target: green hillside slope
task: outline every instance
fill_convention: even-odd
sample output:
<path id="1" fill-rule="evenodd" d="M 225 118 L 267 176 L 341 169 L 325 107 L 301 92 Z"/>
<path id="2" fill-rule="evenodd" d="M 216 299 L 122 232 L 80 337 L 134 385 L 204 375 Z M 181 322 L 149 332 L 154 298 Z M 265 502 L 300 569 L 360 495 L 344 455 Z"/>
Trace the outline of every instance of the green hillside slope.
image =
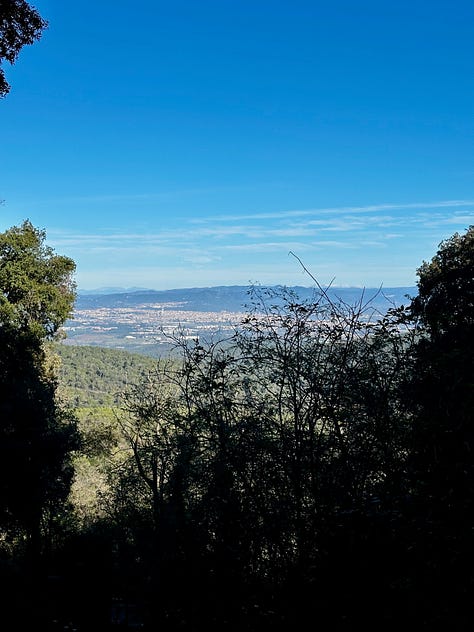
<path id="1" fill-rule="evenodd" d="M 60 343 L 53 346 L 54 352 L 60 357 L 59 376 L 59 393 L 62 398 L 75 408 L 94 407 L 109 407 L 118 403 L 120 393 L 124 391 L 129 385 L 138 383 L 156 364 L 156 360 L 146 356 L 121 350 L 99 347 L 65 345 Z"/>

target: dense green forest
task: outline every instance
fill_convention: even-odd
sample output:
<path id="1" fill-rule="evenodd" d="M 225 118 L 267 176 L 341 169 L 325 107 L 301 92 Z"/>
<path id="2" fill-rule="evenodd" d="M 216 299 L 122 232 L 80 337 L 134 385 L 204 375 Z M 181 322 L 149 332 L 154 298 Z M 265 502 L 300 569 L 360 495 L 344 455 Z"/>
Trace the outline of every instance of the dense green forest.
<path id="1" fill-rule="evenodd" d="M 73 262 L 45 245 L 45 234 L 27 222 L 0 234 L 0 485 L 0 581 L 10 609 L 4 616 L 8 627 L 91 630 L 137 626 L 147 630 L 284 630 L 308 626 L 339 630 L 393 628 L 409 624 L 417 629 L 471 629 L 472 565 L 474 345 L 474 226 L 442 243 L 431 261 L 420 264 L 416 297 L 380 316 L 367 300 L 349 304 L 332 299 L 314 277 L 315 293 L 311 300 L 301 302 L 290 289 L 253 289 L 246 317 L 230 338 L 205 344 L 176 336 L 179 360 L 156 360 L 115 350 L 66 346 L 56 340 L 61 326 L 74 307 Z"/>
<path id="2" fill-rule="evenodd" d="M 59 357 L 60 361 L 58 371 L 59 385 L 58 394 L 75 408 L 110 407 L 119 403 L 120 395 L 128 386 L 138 383 L 155 367 L 156 361 L 147 356 L 128 352 L 123 350 L 89 346 L 77 346 L 53 343 L 50 350 Z"/>

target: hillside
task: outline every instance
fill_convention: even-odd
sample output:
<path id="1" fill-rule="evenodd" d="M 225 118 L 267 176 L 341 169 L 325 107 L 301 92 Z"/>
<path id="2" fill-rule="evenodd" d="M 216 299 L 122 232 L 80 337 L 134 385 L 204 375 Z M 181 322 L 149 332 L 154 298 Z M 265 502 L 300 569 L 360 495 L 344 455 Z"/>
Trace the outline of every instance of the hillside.
<path id="1" fill-rule="evenodd" d="M 59 379 L 60 383 L 59 394 L 73 406 L 78 408 L 103 406 L 108 407 L 118 404 L 118 396 L 128 385 L 137 383 L 146 373 L 154 368 L 156 361 L 149 357 L 121 350 L 108 348 L 83 346 L 70 346 L 59 343 L 54 345 L 54 350 L 60 357 Z"/>

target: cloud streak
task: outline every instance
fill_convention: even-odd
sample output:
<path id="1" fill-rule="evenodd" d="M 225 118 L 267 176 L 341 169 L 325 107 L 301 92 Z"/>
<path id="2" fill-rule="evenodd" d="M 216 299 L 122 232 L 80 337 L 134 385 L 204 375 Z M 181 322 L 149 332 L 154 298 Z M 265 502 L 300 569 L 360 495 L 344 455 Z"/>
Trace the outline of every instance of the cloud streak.
<path id="1" fill-rule="evenodd" d="M 417 202 L 401 204 L 384 204 L 361 206 L 351 206 L 327 207 L 308 209 L 300 209 L 272 212 L 265 213 L 239 214 L 225 214 L 192 220 L 196 223 L 201 223 L 219 221 L 223 221 L 271 219 L 279 219 L 317 215 L 350 214 L 358 214 L 371 213 L 383 211 L 401 211 L 422 209 L 455 208 L 472 206 L 474 209 L 474 200 L 450 200 L 446 201 L 424 202 Z"/>
<path id="2" fill-rule="evenodd" d="M 78 262 L 78 270 L 96 270 L 100 275 L 113 264 L 132 280 L 136 269 L 163 269 L 174 278 L 185 268 L 188 280 L 196 272 L 196 279 L 207 279 L 206 285 L 212 285 L 212 279 L 221 279 L 223 270 L 227 270 L 229 277 L 247 284 L 248 270 L 266 270 L 265 275 L 280 275 L 282 284 L 292 276 L 292 265 L 287 256 L 290 251 L 303 255 L 308 266 L 322 274 L 336 275 L 340 283 L 368 285 L 372 277 L 375 286 L 389 280 L 392 285 L 412 285 L 416 268 L 422 260 L 432 255 L 440 241 L 474 223 L 474 202 L 466 199 L 431 203 L 420 202 L 400 205 L 387 204 L 320 209 L 309 211 L 285 211 L 268 214 L 244 214 L 232 216 L 218 216 L 198 222 L 191 218 L 161 217 L 145 231 L 85 231 L 49 230 L 48 240 L 54 248 L 71 256 Z M 411 270 L 411 278 L 406 278 L 407 270 Z M 106 278 L 101 284 L 110 284 Z"/>

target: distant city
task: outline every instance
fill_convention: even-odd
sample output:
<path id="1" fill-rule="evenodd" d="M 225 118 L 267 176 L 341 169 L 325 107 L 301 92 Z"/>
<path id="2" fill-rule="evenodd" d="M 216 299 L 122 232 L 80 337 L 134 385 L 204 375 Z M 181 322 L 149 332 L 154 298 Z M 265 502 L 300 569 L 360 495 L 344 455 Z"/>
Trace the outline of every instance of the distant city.
<path id="1" fill-rule="evenodd" d="M 122 349 L 156 356 L 174 348 L 173 338 L 178 334 L 193 339 L 206 340 L 226 337 L 232 333 L 252 307 L 253 299 L 252 288 L 248 286 L 218 286 L 206 288 L 193 288 L 157 291 L 139 288 L 106 288 L 94 291 L 78 291 L 73 318 L 67 321 L 63 329 L 66 335 L 64 344 L 100 346 Z M 400 287 L 396 288 L 329 288 L 328 293 L 333 300 L 341 300 L 348 304 L 354 304 L 362 298 L 363 303 L 370 302 L 371 308 L 381 313 L 390 307 L 409 302 L 407 297 L 415 295 L 416 287 Z M 315 287 L 288 287 L 300 301 L 311 300 L 315 294 Z M 256 292 L 266 294 L 274 304 L 278 299 L 278 286 L 253 288 Z"/>

